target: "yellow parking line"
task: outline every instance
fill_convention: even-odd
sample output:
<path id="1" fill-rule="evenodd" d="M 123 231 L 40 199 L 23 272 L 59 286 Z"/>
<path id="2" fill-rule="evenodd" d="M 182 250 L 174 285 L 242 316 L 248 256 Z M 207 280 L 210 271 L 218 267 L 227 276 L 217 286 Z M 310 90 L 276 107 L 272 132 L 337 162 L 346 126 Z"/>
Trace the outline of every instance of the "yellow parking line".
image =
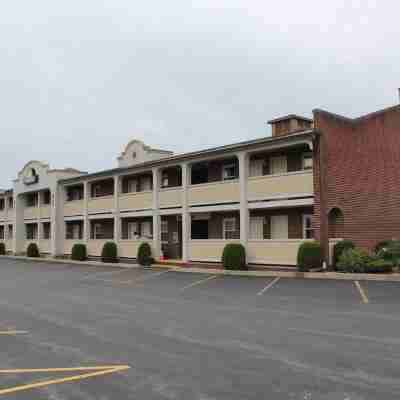
<path id="1" fill-rule="evenodd" d="M 179 290 L 182 291 L 183 291 L 190 288 L 201 284 L 216 278 L 218 277 L 218 275 L 214 275 L 204 279 L 200 280 L 185 286 L 184 287 Z"/>
<path id="2" fill-rule="evenodd" d="M 44 387 L 51 385 L 82 380 L 94 377 L 118 372 L 126 370 L 131 367 L 127 365 L 119 365 L 115 366 L 86 367 L 68 368 L 32 369 L 0 370 L 0 373 L 8 373 L 13 374 L 24 373 L 47 372 L 61 372 L 80 371 L 84 370 L 93 371 L 85 374 L 81 374 L 63 378 L 44 381 L 22 385 L 0 390 L 0 395 L 2 395 Z"/>
<path id="3" fill-rule="evenodd" d="M 280 277 L 277 277 L 273 280 L 265 287 L 260 291 L 256 294 L 258 295 L 262 295 L 269 289 L 273 286 L 280 280 Z"/>
<path id="4" fill-rule="evenodd" d="M 7 330 L 5 331 L 0 331 L 0 335 L 10 335 L 27 334 L 28 332 L 29 331 L 24 331 L 20 330 L 22 331 L 14 330 Z"/>
<path id="5" fill-rule="evenodd" d="M 354 281 L 355 285 L 359 292 L 363 303 L 368 304 L 369 302 L 369 300 L 359 281 Z"/>

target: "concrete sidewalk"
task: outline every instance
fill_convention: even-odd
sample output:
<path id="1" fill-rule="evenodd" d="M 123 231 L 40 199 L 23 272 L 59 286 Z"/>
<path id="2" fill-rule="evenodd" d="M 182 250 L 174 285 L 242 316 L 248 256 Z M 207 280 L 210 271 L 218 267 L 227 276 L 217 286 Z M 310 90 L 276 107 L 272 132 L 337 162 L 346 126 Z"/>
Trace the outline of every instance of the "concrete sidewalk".
<path id="1" fill-rule="evenodd" d="M 211 275 L 221 275 L 251 277 L 276 277 L 287 278 L 310 279 L 343 280 L 373 281 L 394 282 L 400 282 L 400 273 L 382 274 L 364 274 L 347 273 L 329 272 L 302 272 L 280 271 L 262 271 L 258 270 L 252 271 L 234 271 L 219 269 L 192 267 L 180 267 L 168 265 L 157 264 L 153 264 L 152 268 L 164 268 L 174 272 L 191 273 L 199 273 Z M 85 265 L 97 267 L 103 266 L 123 268 L 143 268 L 137 264 L 121 263 L 105 263 L 98 261 L 76 261 L 67 259 L 47 258 L 33 258 L 22 256 L 13 256 L 8 255 L 4 256 L 0 256 L 0 259 L 10 259 L 59 264 L 70 264 Z"/>

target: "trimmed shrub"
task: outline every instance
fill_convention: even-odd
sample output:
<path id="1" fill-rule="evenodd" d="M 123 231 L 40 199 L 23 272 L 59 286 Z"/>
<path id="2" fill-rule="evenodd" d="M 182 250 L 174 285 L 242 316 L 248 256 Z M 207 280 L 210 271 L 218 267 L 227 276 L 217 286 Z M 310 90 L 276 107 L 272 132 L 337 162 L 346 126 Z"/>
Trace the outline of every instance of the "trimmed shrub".
<path id="1" fill-rule="evenodd" d="M 102 262 L 109 263 L 116 263 L 118 262 L 117 253 L 117 245 L 113 242 L 106 242 L 103 247 L 101 255 Z"/>
<path id="2" fill-rule="evenodd" d="M 4 243 L 2 242 L 0 242 L 0 255 L 5 255 L 6 253 L 6 248 Z"/>
<path id="3" fill-rule="evenodd" d="M 222 263 L 224 268 L 230 270 L 247 270 L 246 258 L 246 254 L 245 249 L 243 245 L 238 243 L 230 243 L 225 246 L 223 252 L 222 259 Z"/>
<path id="4" fill-rule="evenodd" d="M 372 262 L 378 260 L 370 256 L 366 251 L 360 249 L 354 248 L 356 249 L 351 249 L 345 250 L 338 260 L 337 268 L 339 271 L 351 273 L 361 273 L 366 272 L 366 265 Z"/>
<path id="5" fill-rule="evenodd" d="M 27 257 L 31 257 L 36 258 L 40 257 L 40 255 L 38 247 L 36 243 L 30 243 L 27 248 Z"/>
<path id="6" fill-rule="evenodd" d="M 79 243 L 73 245 L 71 253 L 71 259 L 77 261 L 83 261 L 87 259 L 87 252 L 86 245 L 84 244 L 79 244 Z"/>
<path id="7" fill-rule="evenodd" d="M 377 255 L 383 249 L 388 247 L 392 241 L 390 240 L 385 240 L 377 243 L 374 249 L 374 251 Z"/>
<path id="8" fill-rule="evenodd" d="M 375 259 L 377 260 L 372 260 L 368 263 L 366 264 L 365 268 L 365 272 L 370 273 L 389 273 L 393 272 L 393 264 L 389 261 L 388 261 L 381 259 Z"/>
<path id="9" fill-rule="evenodd" d="M 382 247 L 380 251 L 378 253 L 378 257 L 383 259 L 386 261 L 390 262 L 394 265 L 400 265 L 400 241 L 395 240 L 397 241 L 389 241 L 386 246 L 387 247 Z"/>
<path id="10" fill-rule="evenodd" d="M 342 240 L 334 245 L 333 254 L 333 265 L 335 269 L 340 257 L 343 253 L 346 250 L 355 248 L 355 246 L 353 242 L 349 240 Z"/>
<path id="11" fill-rule="evenodd" d="M 309 242 L 304 242 L 300 245 L 297 256 L 297 264 L 299 271 L 306 272 L 313 268 L 320 268 L 322 264 L 321 249 L 320 243 L 317 241 L 311 241 Z"/>
<path id="12" fill-rule="evenodd" d="M 152 264 L 151 249 L 150 245 L 146 242 L 142 242 L 139 247 L 138 249 L 137 256 L 137 261 L 139 265 L 145 266 L 149 266 Z"/>

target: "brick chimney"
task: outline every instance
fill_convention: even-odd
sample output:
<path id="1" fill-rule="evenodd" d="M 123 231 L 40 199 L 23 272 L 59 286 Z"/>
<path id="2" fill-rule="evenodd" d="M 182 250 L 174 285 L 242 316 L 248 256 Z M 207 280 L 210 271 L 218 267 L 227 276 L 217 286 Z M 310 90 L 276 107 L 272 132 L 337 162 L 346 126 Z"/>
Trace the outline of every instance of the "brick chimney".
<path id="1" fill-rule="evenodd" d="M 293 114 L 278 118 L 268 121 L 268 122 L 272 127 L 272 135 L 273 137 L 286 135 L 301 131 L 307 130 L 313 128 L 313 121 L 314 120 Z"/>

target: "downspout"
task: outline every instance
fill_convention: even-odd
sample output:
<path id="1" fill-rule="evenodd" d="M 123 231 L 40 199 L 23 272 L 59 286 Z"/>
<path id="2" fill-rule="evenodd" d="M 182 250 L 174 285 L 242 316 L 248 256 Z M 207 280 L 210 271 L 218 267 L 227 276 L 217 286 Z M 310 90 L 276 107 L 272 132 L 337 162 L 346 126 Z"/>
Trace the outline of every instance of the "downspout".
<path id="1" fill-rule="evenodd" d="M 320 131 L 319 140 L 319 185 L 320 189 L 319 193 L 320 199 L 320 236 L 322 260 L 327 268 L 329 265 L 329 239 L 327 213 L 327 146 L 326 137 L 323 131 Z"/>

